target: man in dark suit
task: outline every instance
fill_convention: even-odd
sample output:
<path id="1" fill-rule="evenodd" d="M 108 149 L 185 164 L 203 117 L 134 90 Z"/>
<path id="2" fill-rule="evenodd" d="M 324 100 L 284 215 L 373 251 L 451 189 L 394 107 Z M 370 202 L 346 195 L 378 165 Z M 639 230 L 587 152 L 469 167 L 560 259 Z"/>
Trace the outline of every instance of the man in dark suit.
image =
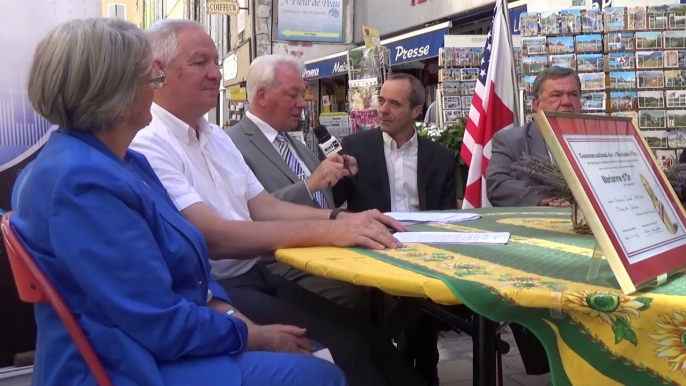
<path id="1" fill-rule="evenodd" d="M 377 209 L 382 212 L 396 211 L 401 212 L 456 209 L 456 158 L 452 151 L 437 143 L 417 135 L 415 128 L 415 120 L 422 114 L 425 97 L 425 89 L 419 80 L 408 74 L 397 74 L 390 77 L 383 85 L 379 98 L 379 113 L 380 130 L 371 130 L 349 135 L 341 139 L 344 152 L 357 160 L 359 170 L 354 178 L 343 178 L 333 189 L 336 206 L 347 202 L 348 211 L 357 212 L 372 209 Z"/>
<path id="2" fill-rule="evenodd" d="M 352 178 L 343 178 L 333 188 L 336 206 L 347 202 L 347 209 L 353 213 L 376 208 L 382 212 L 403 212 L 456 209 L 456 161 L 454 153 L 442 145 L 417 135 L 415 128 L 415 122 L 422 112 L 425 101 L 425 89 L 421 82 L 413 76 L 405 74 L 397 74 L 390 77 L 383 85 L 380 92 L 378 109 L 380 128 L 350 135 L 342 139 L 343 152 L 357 160 Z M 420 315 L 418 322 L 405 333 L 408 345 L 408 355 L 416 370 L 429 385 L 438 385 L 437 363 L 439 359 L 437 345 L 440 328 L 439 323 L 427 314 Z"/>

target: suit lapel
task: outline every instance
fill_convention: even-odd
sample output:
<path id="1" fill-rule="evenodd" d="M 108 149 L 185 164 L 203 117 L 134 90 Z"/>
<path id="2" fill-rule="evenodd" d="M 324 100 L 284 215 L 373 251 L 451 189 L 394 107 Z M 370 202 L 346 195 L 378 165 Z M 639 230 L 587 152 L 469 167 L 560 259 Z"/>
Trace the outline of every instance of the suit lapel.
<path id="1" fill-rule="evenodd" d="M 550 155 L 549 155 L 547 146 L 543 137 L 539 129 L 535 123 L 531 123 L 528 132 L 529 143 L 530 149 L 530 153 L 536 158 L 542 161 L 551 162 Z"/>
<path id="2" fill-rule="evenodd" d="M 274 147 L 254 123 L 248 118 L 243 118 L 239 124 L 240 124 L 245 134 L 249 137 L 252 144 L 268 159 L 277 167 L 293 182 L 299 181 L 298 177 L 294 173 Z"/>
<path id="3" fill-rule="evenodd" d="M 420 210 L 426 210 L 427 207 L 426 202 L 426 192 L 429 168 L 431 164 L 432 153 L 427 147 L 426 139 L 418 136 L 417 175 L 417 185 Z"/>
<path id="4" fill-rule="evenodd" d="M 374 136 L 374 140 L 371 143 L 371 148 L 369 152 L 371 159 L 370 165 L 376 170 L 378 180 L 380 181 L 383 204 L 383 208 L 386 208 L 389 212 L 391 209 L 391 203 L 389 179 L 387 169 L 383 136 L 380 129 L 374 129 L 378 134 Z M 379 166 L 372 166 L 377 165 Z"/>

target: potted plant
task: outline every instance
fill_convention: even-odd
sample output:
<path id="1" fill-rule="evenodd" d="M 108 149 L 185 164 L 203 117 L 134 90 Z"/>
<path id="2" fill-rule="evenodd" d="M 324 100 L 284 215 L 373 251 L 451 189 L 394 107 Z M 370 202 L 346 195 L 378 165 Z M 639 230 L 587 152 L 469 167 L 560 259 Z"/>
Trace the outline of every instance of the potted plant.
<path id="1" fill-rule="evenodd" d="M 468 172 L 468 168 L 464 161 L 459 157 L 463 141 L 465 129 L 467 122 L 466 118 L 460 118 L 457 122 L 446 126 L 440 127 L 432 123 L 428 125 L 418 121 L 415 125 L 418 135 L 426 138 L 441 144 L 454 152 L 457 164 L 457 198 L 461 200 L 464 196 L 464 190 L 466 186 Z"/>

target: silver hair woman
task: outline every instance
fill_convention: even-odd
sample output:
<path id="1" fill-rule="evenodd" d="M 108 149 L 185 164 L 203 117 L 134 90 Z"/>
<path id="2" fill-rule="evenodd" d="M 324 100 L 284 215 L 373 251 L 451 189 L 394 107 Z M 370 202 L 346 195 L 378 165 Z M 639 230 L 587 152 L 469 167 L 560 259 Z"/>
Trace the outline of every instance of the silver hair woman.
<path id="1" fill-rule="evenodd" d="M 86 363 L 54 309 L 49 304 L 36 303 L 35 310 L 38 332 L 33 384 L 58 385 L 253 385 L 345 385 L 345 378 L 337 366 L 313 356 L 268 351 L 284 351 L 273 343 L 278 334 L 305 334 L 298 328 L 287 326 L 260 326 L 241 318 L 223 289 L 212 278 L 206 244 L 200 232 L 181 216 L 145 157 L 128 148 L 135 134 L 150 122 L 154 88 L 165 82 L 164 74 L 153 66 L 152 48 L 144 32 L 127 22 L 111 19 L 75 20 L 54 28 L 37 46 L 30 75 L 29 96 L 36 111 L 58 127 L 22 179 L 21 202 L 11 218 L 11 226 L 66 303 L 93 348 L 102 368 Z M 281 378 L 265 379 L 281 365 Z"/>

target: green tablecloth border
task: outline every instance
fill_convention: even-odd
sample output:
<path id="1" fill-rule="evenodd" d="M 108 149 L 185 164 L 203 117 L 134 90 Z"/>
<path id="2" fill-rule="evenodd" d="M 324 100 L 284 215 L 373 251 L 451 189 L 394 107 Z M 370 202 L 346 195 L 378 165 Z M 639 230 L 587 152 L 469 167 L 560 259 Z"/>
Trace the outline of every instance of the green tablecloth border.
<path id="1" fill-rule="evenodd" d="M 455 295 L 471 310 L 495 322 L 514 322 L 522 325 L 534 333 L 545 347 L 549 362 L 553 384 L 557 386 L 572 385 L 562 365 L 555 333 L 545 320 L 554 324 L 568 347 L 579 355 L 583 352 L 583 358 L 600 373 L 623 384 L 640 386 L 673 384 L 667 380 L 657 375 L 652 369 L 643 369 L 621 359 L 597 343 L 598 339 L 592 337 L 572 321 L 568 314 L 564 314 L 563 318 L 552 318 L 549 309 L 517 307 L 512 300 L 502 294 L 493 287 L 489 287 L 481 283 L 449 277 L 442 273 L 367 249 L 350 248 L 358 253 L 444 282 Z"/>

